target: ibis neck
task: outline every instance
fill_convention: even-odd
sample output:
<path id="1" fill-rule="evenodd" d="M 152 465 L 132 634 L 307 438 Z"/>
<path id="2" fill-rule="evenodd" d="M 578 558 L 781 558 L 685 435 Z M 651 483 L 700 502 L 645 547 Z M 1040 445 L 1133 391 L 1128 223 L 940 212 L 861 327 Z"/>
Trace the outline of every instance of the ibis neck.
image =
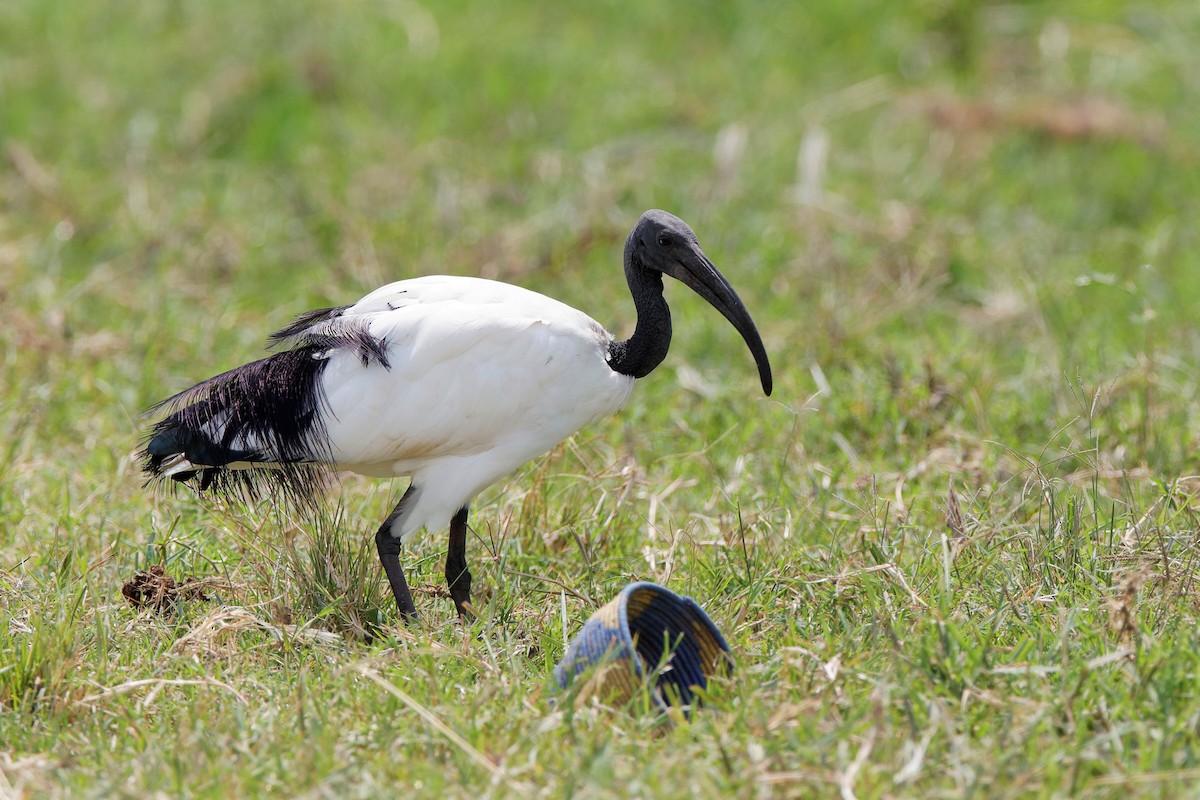
<path id="1" fill-rule="evenodd" d="M 641 267 L 633 262 L 631 248 L 627 246 L 625 257 L 625 272 L 637 313 L 637 321 L 633 335 L 628 340 L 612 342 L 609 346 L 609 365 L 616 372 L 638 378 L 646 376 L 665 359 L 670 345 L 672 330 L 670 312 L 663 295 L 662 273 Z"/>

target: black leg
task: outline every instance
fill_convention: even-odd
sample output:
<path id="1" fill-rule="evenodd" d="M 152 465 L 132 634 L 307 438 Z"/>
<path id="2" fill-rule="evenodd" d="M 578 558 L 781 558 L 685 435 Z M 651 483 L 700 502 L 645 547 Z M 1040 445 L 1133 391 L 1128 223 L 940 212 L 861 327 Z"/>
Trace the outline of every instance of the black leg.
<path id="1" fill-rule="evenodd" d="M 466 564 L 466 541 L 468 509 L 463 506 L 451 520 L 449 531 L 449 543 L 445 571 L 446 581 L 460 617 L 468 621 L 475 619 L 471 607 L 471 575 Z"/>
<path id="2" fill-rule="evenodd" d="M 392 527 L 400 516 L 405 501 L 415 489 L 411 485 L 376 533 L 376 542 L 378 554 L 391 588 L 398 610 L 406 624 L 415 621 L 417 617 L 415 606 L 398 557 L 401 550 L 400 538 L 392 535 Z"/>

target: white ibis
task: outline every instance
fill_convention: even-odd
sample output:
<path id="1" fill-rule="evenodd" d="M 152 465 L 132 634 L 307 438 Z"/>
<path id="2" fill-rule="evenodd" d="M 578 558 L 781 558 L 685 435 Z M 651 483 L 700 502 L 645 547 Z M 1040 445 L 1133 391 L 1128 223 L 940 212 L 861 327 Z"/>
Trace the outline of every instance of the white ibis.
<path id="1" fill-rule="evenodd" d="M 579 429 L 624 407 L 635 382 L 664 361 L 672 335 L 670 312 L 663 296 L 663 274 L 679 279 L 721 312 L 742 335 L 756 361 L 764 393 L 772 393 L 771 366 L 755 325 L 733 288 L 704 254 L 690 226 L 668 212 L 652 210 L 643 214 L 625 242 L 624 269 L 638 316 L 633 336 L 620 342 L 589 316 L 554 299 L 505 283 L 465 277 L 431 276 L 389 283 L 352 305 L 303 313 L 270 340 L 288 348 L 205 381 L 155 406 L 170 413 L 154 425 L 141 456 L 149 480 L 195 481 L 198 488 L 251 498 L 273 491 L 302 506 L 312 506 L 328 473 L 344 470 L 377 477 L 411 475 L 411 484 L 376 533 L 377 549 L 398 608 L 406 622 L 417 614 L 399 559 L 401 544 L 424 526 L 450 525 L 445 576 L 459 616 L 470 617 L 470 577 L 465 558 L 468 502 L 484 488 Z"/>

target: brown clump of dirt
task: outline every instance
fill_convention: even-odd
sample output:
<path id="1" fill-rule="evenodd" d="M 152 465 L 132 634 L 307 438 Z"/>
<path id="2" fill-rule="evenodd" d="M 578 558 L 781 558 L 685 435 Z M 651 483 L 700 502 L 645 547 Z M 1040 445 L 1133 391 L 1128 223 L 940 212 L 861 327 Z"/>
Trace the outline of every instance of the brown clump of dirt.
<path id="1" fill-rule="evenodd" d="M 194 578 L 187 578 L 181 584 L 167 574 L 161 565 L 153 565 L 147 571 L 138 573 L 122 586 L 122 595 L 136 608 L 148 608 L 159 613 L 167 613 L 179 602 L 191 600 L 204 601 L 209 599 L 205 593 L 201 582 Z"/>

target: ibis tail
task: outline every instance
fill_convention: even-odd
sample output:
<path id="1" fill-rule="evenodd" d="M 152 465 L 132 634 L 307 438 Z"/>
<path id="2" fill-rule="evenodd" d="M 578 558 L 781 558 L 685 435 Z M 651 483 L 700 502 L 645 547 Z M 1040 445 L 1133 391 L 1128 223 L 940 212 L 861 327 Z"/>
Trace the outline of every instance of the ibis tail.
<path id="1" fill-rule="evenodd" d="M 191 483 L 201 490 L 256 500 L 267 494 L 277 494 L 298 507 L 311 507 L 330 473 L 330 451 L 324 411 L 327 402 L 321 379 L 332 352 L 347 346 L 354 347 L 365 365 L 373 360 L 386 368 L 388 359 L 381 343 L 360 327 L 337 323 L 345 307 L 310 311 L 270 338 L 276 342 L 293 341 L 294 347 L 217 375 L 158 404 L 153 410 L 170 412 L 153 426 L 141 456 L 149 484 L 166 480 Z"/>

